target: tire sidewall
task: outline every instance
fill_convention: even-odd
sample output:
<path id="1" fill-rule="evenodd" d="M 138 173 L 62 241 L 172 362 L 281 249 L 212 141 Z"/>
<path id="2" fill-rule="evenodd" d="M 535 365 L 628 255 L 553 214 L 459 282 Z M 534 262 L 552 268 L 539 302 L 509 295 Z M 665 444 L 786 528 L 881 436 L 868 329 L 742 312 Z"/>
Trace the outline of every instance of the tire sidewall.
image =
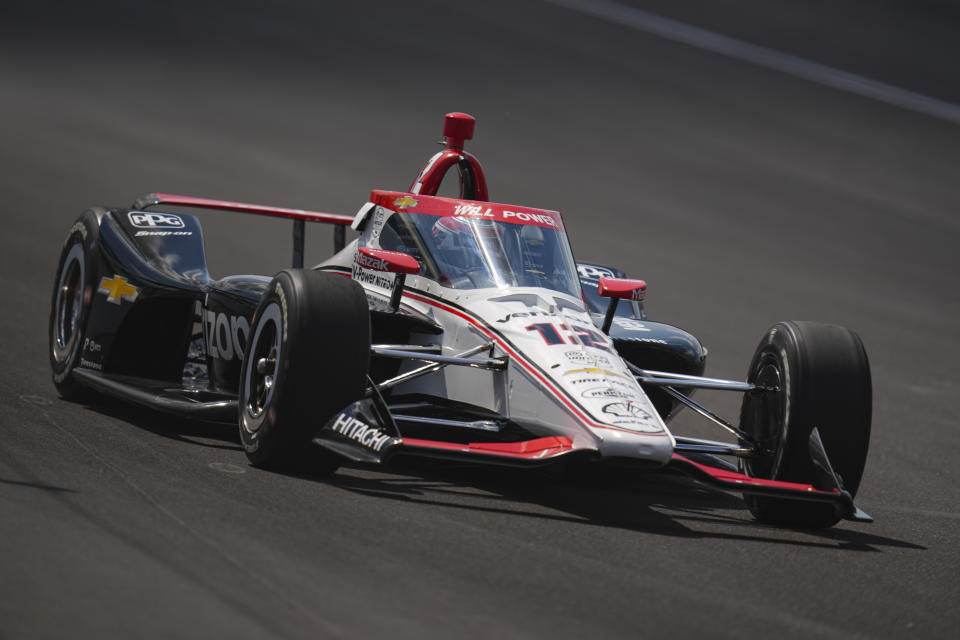
<path id="1" fill-rule="evenodd" d="M 248 455 L 258 458 L 268 458 L 277 439 L 276 425 L 284 419 L 285 398 L 293 393 L 288 387 L 288 379 L 290 370 L 289 353 L 291 326 L 299 314 L 294 313 L 291 318 L 291 300 L 296 304 L 291 278 L 287 272 L 281 272 L 270 284 L 267 293 L 261 301 L 255 313 L 251 331 L 251 339 L 241 367 L 239 394 L 240 432 L 242 444 Z M 258 341 L 262 337 L 265 321 L 276 321 L 272 318 L 274 310 L 279 310 L 279 321 L 277 328 L 280 338 L 280 346 L 274 378 L 274 387 L 269 399 L 264 405 L 260 414 L 255 416 L 250 410 L 249 399 L 252 370 L 256 365 L 256 356 Z"/>
<path id="2" fill-rule="evenodd" d="M 757 383 L 759 375 L 766 367 L 774 367 L 778 375 L 778 390 L 776 396 L 745 398 L 741 413 L 741 425 L 751 436 L 763 438 L 761 445 L 772 448 L 772 460 L 766 460 L 764 465 L 745 463 L 748 474 L 769 479 L 789 481 L 798 481 L 802 471 L 797 469 L 796 452 L 798 446 L 803 446 L 813 426 L 804 414 L 804 403 L 800 399 L 798 386 L 804 377 L 804 364 L 796 333 L 788 323 L 779 323 L 768 331 L 755 353 L 750 365 L 747 381 L 753 384 Z M 750 413 L 747 409 L 752 402 L 761 403 L 765 401 L 769 403 L 760 413 L 772 408 L 780 415 L 763 415 L 771 423 L 777 423 L 777 428 L 772 429 L 773 424 L 759 425 L 752 422 L 760 416 Z M 774 440 L 768 440 L 775 430 Z"/>
<path id="3" fill-rule="evenodd" d="M 311 270 L 290 269 L 279 273 L 271 282 L 256 311 L 251 331 L 251 340 L 241 367 L 239 402 L 240 437 L 248 457 L 256 466 L 300 466 L 302 459 L 311 458 L 318 462 L 310 439 L 334 414 L 362 396 L 369 369 L 370 337 L 369 313 L 365 293 L 355 282 L 342 276 Z M 280 344 L 275 366 L 273 390 L 258 417 L 251 412 L 251 373 L 260 355 L 259 335 L 265 322 L 272 316 L 275 323 L 278 309 L 280 320 Z M 339 457 L 331 453 L 319 464 L 329 471 L 339 464 Z"/>
<path id="4" fill-rule="evenodd" d="M 98 234 L 98 221 L 93 213 L 87 212 L 80 216 L 69 230 L 59 258 L 51 296 L 51 307 L 48 325 L 48 357 L 51 365 L 53 382 L 62 396 L 70 397 L 75 395 L 80 390 L 71 374 L 80 361 L 90 312 L 95 293 L 98 274 L 98 267 L 96 250 Z M 72 260 L 77 259 L 81 262 L 83 292 L 81 296 L 81 309 L 68 352 L 62 359 L 57 358 L 55 351 L 57 341 L 56 330 L 62 281 L 68 257 Z"/>

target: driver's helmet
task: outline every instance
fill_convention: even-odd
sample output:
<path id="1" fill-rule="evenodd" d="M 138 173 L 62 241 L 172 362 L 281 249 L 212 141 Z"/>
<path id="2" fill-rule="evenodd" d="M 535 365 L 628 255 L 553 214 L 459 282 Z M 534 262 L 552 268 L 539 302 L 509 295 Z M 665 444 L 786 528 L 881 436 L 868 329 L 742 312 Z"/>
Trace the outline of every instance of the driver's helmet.
<path id="1" fill-rule="evenodd" d="M 523 263 L 523 269 L 528 273 L 542 277 L 546 276 L 549 268 L 543 231 L 538 226 L 525 226 L 520 234 L 522 263 Z"/>
<path id="2" fill-rule="evenodd" d="M 558 270 L 554 260 L 554 253 L 543 229 L 537 226 L 526 225 L 520 233 L 520 251 L 522 272 L 518 276 L 521 284 L 525 286 L 533 286 L 553 288 L 559 286 L 564 289 L 568 286 L 567 279 L 561 270 Z"/>
<path id="3" fill-rule="evenodd" d="M 433 226 L 432 233 L 436 247 L 443 249 L 450 248 L 455 244 L 460 245 L 464 242 L 464 238 L 471 236 L 471 231 L 469 226 L 463 219 L 451 216 L 445 216 L 438 219 Z"/>
<path id="4" fill-rule="evenodd" d="M 477 242 L 471 222 L 464 219 L 451 216 L 446 216 L 438 219 L 433 225 L 432 232 L 436 254 L 441 263 L 441 268 L 451 280 L 477 270 L 483 270 L 483 260 Z"/>

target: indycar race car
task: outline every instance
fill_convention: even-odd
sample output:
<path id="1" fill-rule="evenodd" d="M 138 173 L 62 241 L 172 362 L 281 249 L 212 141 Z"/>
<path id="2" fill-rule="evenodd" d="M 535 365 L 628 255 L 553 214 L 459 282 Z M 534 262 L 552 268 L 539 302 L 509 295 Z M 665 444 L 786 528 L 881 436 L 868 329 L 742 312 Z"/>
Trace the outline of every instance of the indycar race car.
<path id="1" fill-rule="evenodd" d="M 794 526 L 829 527 L 841 519 L 872 521 L 853 502 L 864 468 L 871 424 L 871 377 L 865 349 L 856 333 L 838 326 L 794 321 L 777 323 L 764 334 L 743 382 L 704 377 L 706 350 L 688 331 L 646 319 L 644 283 L 611 266 L 575 261 L 560 212 L 490 202 L 484 173 L 477 159 L 462 147 L 474 134 L 474 118 L 451 112 L 444 122 L 445 149 L 430 158 L 406 192 L 375 190 L 354 216 L 297 210 L 158 193 L 140 197 L 128 208 L 90 208 L 71 226 L 62 249 L 52 295 L 49 334 L 53 381 L 63 398 L 80 399 L 93 391 L 191 418 L 237 423 L 243 447 L 252 465 L 278 469 L 310 460 L 314 473 L 333 473 L 343 460 L 379 464 L 400 453 L 512 465 L 605 464 L 681 471 L 704 483 L 743 494 L 751 512 L 761 521 Z M 182 208 L 207 208 L 293 219 L 293 266 L 273 276 L 237 275 L 214 279 L 208 274 L 200 223 Z M 683 407 L 696 412 L 733 436 L 726 442 L 674 435 L 665 426 Z M 313 268 L 303 268 L 304 222 L 334 224 L 334 254 Z M 690 397 L 697 388 L 743 393 L 739 425 L 725 420 Z M 454 166 L 459 174 L 460 198 L 437 197 L 440 182 Z M 346 243 L 347 225 L 358 235 Z"/>

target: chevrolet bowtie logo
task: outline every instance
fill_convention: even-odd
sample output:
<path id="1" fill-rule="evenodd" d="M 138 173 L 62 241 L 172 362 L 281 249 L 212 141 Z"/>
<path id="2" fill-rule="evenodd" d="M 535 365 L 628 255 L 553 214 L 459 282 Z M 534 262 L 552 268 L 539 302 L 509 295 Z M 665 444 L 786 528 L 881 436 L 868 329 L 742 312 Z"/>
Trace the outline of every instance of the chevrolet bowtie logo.
<path id="1" fill-rule="evenodd" d="M 129 284 L 126 279 L 116 274 L 114 277 L 110 278 L 105 277 L 101 279 L 98 293 L 105 294 L 108 302 L 119 305 L 123 299 L 133 303 L 136 299 L 139 292 L 137 288 Z"/>
<path id="2" fill-rule="evenodd" d="M 408 196 L 403 196 L 395 200 L 393 204 L 397 207 L 402 210 L 409 207 L 414 206 L 418 204 L 417 200 Z"/>

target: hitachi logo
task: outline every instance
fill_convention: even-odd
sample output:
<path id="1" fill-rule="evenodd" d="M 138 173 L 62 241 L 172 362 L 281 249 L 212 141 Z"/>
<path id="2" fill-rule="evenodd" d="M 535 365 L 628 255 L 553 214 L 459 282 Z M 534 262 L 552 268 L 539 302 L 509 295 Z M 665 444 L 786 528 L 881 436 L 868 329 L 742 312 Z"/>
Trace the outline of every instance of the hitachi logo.
<path id="1" fill-rule="evenodd" d="M 332 430 L 341 434 L 374 451 L 379 452 L 382 447 L 391 439 L 389 435 L 382 432 L 380 429 L 372 427 L 360 420 L 343 413 L 339 413 L 332 426 Z"/>

